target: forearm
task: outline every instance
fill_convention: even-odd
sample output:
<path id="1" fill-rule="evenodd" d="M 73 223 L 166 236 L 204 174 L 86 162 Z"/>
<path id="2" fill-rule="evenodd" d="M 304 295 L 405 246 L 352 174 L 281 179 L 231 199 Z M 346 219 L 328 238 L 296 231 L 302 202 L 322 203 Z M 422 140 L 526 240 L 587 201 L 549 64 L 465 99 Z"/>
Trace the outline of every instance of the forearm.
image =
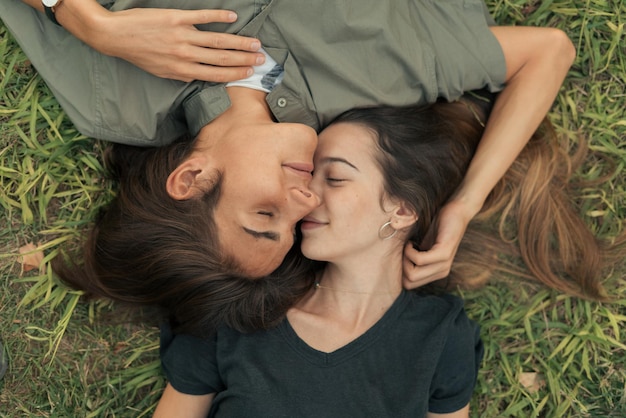
<path id="1" fill-rule="evenodd" d="M 548 32 L 548 39 L 540 39 L 537 48 L 533 48 L 527 59 L 519 60 L 517 56 L 510 60 L 512 65 L 507 62 L 507 84 L 496 100 L 481 141 L 462 184 L 453 198 L 464 205 L 470 218 L 480 210 L 489 193 L 506 172 L 539 125 L 549 110 L 572 63 L 574 56 L 573 46 L 561 32 L 554 32 L 555 36 Z M 501 41 L 505 55 L 510 46 L 507 42 L 519 42 L 517 38 L 504 38 L 496 34 Z M 496 30 L 510 30 L 510 28 L 496 28 Z M 540 48 L 550 44 L 550 48 Z"/>
<path id="2" fill-rule="evenodd" d="M 100 38 L 107 33 L 100 29 L 109 27 L 106 19 L 111 13 L 94 0 L 63 0 L 55 10 L 55 16 L 58 22 L 67 30 L 79 39 L 103 53 L 106 53 L 101 46 L 104 42 Z M 22 0 L 23 2 L 36 9 L 43 12 L 43 6 L 41 0 Z"/>
<path id="3" fill-rule="evenodd" d="M 93 32 L 98 30 L 98 26 L 103 24 L 102 19 L 106 17 L 110 12 L 94 0 L 63 0 L 55 10 L 55 16 L 58 22 L 67 30 L 78 38 L 91 45 L 89 37 L 93 35 Z M 23 0 L 21 1 L 36 9 L 43 12 L 43 6 L 41 0 Z"/>
<path id="4" fill-rule="evenodd" d="M 179 392 L 172 386 L 168 383 L 154 413 L 153 418 L 185 417 L 186 418 L 203 418 L 207 416 L 209 412 L 215 394 L 201 395 L 190 395 Z"/>
<path id="5" fill-rule="evenodd" d="M 63 0 L 55 9 L 56 20 L 72 35 L 102 54 L 123 59 L 156 76 L 184 81 L 201 80 L 216 82 L 225 82 L 242 79 L 252 74 L 252 66 L 262 64 L 265 59 L 263 54 L 258 52 L 260 44 L 256 39 L 225 33 L 198 30 L 196 24 L 231 23 L 237 19 L 236 13 L 228 10 L 185 10 L 139 7 L 112 12 L 102 6 L 95 0 Z M 21 0 L 27 4 L 43 12 L 40 0 Z"/>

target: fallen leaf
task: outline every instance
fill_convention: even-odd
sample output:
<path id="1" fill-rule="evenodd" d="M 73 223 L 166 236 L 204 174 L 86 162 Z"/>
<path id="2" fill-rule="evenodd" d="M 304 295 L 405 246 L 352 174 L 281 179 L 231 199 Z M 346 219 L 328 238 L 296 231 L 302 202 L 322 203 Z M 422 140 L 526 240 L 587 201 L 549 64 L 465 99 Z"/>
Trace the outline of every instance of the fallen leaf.
<path id="1" fill-rule="evenodd" d="M 536 372 L 523 372 L 519 377 L 519 381 L 522 386 L 527 389 L 531 394 L 536 392 L 545 385 L 545 380 L 541 374 Z"/>
<path id="2" fill-rule="evenodd" d="M 115 346 L 114 350 L 114 354 L 119 354 L 122 350 L 126 349 L 129 345 L 128 343 L 124 342 L 118 342 Z"/>
<path id="3" fill-rule="evenodd" d="M 44 256 L 43 251 L 37 249 L 38 247 L 32 243 L 29 243 L 19 248 L 19 252 L 21 255 L 18 261 L 21 263 L 23 271 L 26 272 L 39 268 L 41 272 L 41 266 Z"/>

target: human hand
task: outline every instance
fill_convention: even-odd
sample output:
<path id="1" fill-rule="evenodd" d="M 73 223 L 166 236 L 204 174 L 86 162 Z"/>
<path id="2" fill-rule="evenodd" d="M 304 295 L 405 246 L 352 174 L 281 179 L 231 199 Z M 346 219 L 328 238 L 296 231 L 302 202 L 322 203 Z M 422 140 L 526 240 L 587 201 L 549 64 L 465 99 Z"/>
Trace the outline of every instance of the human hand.
<path id="1" fill-rule="evenodd" d="M 218 82 L 227 82 L 245 78 L 252 74 L 252 66 L 262 64 L 264 60 L 264 54 L 257 52 L 261 45 L 257 39 L 235 35 L 198 30 L 194 25 L 219 22 L 229 23 L 235 21 L 237 17 L 235 13 L 227 10 L 185 10 L 139 8 L 112 12 L 101 9 L 91 21 L 97 24 L 91 24 L 83 19 L 75 19 L 68 23 L 68 30 L 97 50 L 105 54 L 121 58 L 159 77 L 185 81 L 200 80 Z"/>
<path id="2" fill-rule="evenodd" d="M 460 201 L 452 200 L 441 209 L 437 223 L 433 224 L 433 228 L 436 228 L 436 237 L 434 245 L 427 251 L 421 251 L 414 248 L 414 244 L 410 242 L 405 245 L 403 264 L 403 286 L 408 289 L 413 289 L 446 277 L 450 272 L 453 260 L 468 224 L 474 214 Z M 428 231 L 427 236 L 433 235 L 434 231 Z"/>

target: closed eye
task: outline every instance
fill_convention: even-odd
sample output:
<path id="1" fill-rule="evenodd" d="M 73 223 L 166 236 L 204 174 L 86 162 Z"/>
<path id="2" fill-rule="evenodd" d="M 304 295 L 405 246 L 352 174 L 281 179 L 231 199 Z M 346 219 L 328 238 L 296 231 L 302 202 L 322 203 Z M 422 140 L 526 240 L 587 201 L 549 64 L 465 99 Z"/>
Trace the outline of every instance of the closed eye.
<path id="1" fill-rule="evenodd" d="M 278 242 L 280 241 L 280 234 L 276 232 L 270 231 L 257 231 L 244 227 L 242 227 L 245 232 L 250 235 L 257 239 L 264 239 L 273 241 Z"/>
<path id="2" fill-rule="evenodd" d="M 327 177 L 326 180 L 328 183 L 332 183 L 337 184 L 342 182 L 346 180 L 344 179 L 343 179 Z"/>
<path id="3" fill-rule="evenodd" d="M 273 212 L 263 211 L 258 211 L 257 213 L 260 215 L 267 216 L 271 218 L 275 215 L 274 214 Z"/>

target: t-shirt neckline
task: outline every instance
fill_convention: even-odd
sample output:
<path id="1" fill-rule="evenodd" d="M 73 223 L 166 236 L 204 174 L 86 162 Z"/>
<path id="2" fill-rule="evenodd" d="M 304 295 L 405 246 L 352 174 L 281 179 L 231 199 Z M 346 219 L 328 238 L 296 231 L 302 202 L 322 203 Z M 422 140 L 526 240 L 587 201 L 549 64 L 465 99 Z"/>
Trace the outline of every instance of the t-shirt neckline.
<path id="1" fill-rule="evenodd" d="M 286 317 L 279 325 L 278 329 L 281 335 L 290 347 L 306 360 L 313 364 L 323 367 L 331 367 L 349 359 L 376 342 L 386 333 L 390 326 L 400 315 L 403 311 L 409 300 L 409 292 L 403 289 L 400 294 L 381 318 L 371 327 L 360 336 L 343 346 L 331 352 L 324 352 L 313 348 L 300 338 L 289 322 Z"/>

